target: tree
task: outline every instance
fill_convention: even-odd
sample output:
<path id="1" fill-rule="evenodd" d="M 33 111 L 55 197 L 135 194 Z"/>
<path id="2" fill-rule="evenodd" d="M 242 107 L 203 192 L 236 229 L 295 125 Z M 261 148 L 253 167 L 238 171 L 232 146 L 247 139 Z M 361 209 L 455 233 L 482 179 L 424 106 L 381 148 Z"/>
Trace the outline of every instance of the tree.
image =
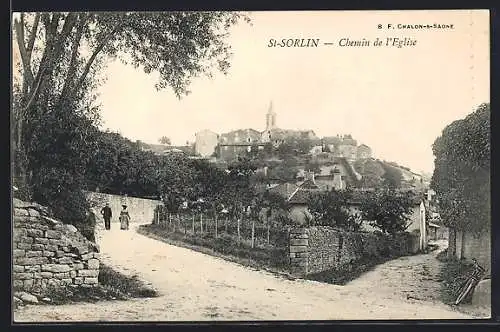
<path id="1" fill-rule="evenodd" d="M 21 87 L 17 90 L 14 113 L 16 121 L 15 141 L 16 155 L 16 180 L 22 183 L 31 182 L 25 176 L 31 166 L 23 161 L 29 153 L 28 143 L 33 135 L 25 130 L 34 118 L 46 116 L 57 109 L 73 113 L 95 111 L 90 105 L 95 100 L 93 93 L 99 82 L 98 72 L 105 60 L 119 57 L 123 62 L 142 67 L 146 74 L 156 70 L 160 73 L 157 89 L 171 87 L 178 97 L 189 93 L 188 87 L 193 78 L 202 74 L 211 75 L 212 68 L 216 67 L 225 73 L 229 66 L 230 47 L 226 43 L 227 29 L 245 16 L 234 12 L 86 12 L 54 13 L 44 12 L 42 13 L 21 13 L 14 20 L 15 35 L 22 62 L 21 73 L 22 78 Z"/>
<path id="2" fill-rule="evenodd" d="M 439 203 L 439 212 L 445 225 L 450 228 L 450 245 L 449 252 L 450 256 L 455 255 L 455 240 L 456 230 L 480 232 L 491 228 L 490 190 L 490 104 L 486 103 L 481 105 L 471 114 L 464 119 L 455 121 L 443 129 L 442 135 L 437 138 L 432 146 L 435 159 L 435 167 L 430 186 L 436 191 L 436 197 Z"/>
<path id="3" fill-rule="evenodd" d="M 383 181 L 382 184 L 387 187 L 391 189 L 401 188 L 401 186 L 403 178 L 401 170 L 394 166 L 384 162 L 380 164 L 384 170 L 384 174 L 382 176 Z"/>
<path id="4" fill-rule="evenodd" d="M 309 210 L 314 218 L 314 222 L 321 225 L 337 226 L 349 230 L 357 230 L 359 226 L 356 221 L 355 216 L 351 215 L 349 207 L 350 207 L 350 200 L 352 197 L 352 191 L 348 190 L 335 190 L 333 187 L 330 191 L 317 193 L 311 196 L 310 197 L 307 204 Z"/>
<path id="5" fill-rule="evenodd" d="M 370 225 L 378 228 L 383 232 L 394 235 L 407 229 L 409 225 L 407 221 L 410 219 L 410 215 L 414 204 L 414 195 L 411 191 L 400 192 L 390 189 L 384 188 L 386 189 L 379 189 L 372 192 L 367 192 L 360 206 L 361 214 L 362 219 L 370 222 Z"/>
<path id="6" fill-rule="evenodd" d="M 171 141 L 170 138 L 166 137 L 167 136 L 163 136 L 159 139 L 159 143 L 162 144 L 167 145 L 171 145 Z"/>

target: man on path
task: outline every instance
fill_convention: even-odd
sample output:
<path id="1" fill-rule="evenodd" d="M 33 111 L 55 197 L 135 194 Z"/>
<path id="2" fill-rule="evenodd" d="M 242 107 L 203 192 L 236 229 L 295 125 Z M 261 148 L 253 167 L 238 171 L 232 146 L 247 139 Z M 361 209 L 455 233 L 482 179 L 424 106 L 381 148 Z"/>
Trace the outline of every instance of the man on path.
<path id="1" fill-rule="evenodd" d="M 108 203 L 107 202 L 105 206 L 101 211 L 101 213 L 103 217 L 105 224 L 105 228 L 106 230 L 110 230 L 110 220 L 112 216 L 112 211 L 110 208 Z"/>

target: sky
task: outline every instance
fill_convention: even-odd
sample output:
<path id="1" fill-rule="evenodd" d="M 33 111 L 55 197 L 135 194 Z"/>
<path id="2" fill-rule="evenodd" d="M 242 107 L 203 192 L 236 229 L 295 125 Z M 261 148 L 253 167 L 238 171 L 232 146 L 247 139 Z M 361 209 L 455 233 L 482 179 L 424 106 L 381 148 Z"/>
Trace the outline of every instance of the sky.
<path id="1" fill-rule="evenodd" d="M 372 147 L 374 157 L 396 162 L 418 172 L 432 172 L 434 159 L 431 146 L 446 125 L 471 113 L 480 103 L 489 102 L 489 19 L 487 11 L 395 11 L 391 12 L 357 11 L 341 12 L 328 11 L 318 12 L 301 12 L 251 12 L 252 25 L 242 22 L 233 28 L 227 41 L 232 47 L 231 67 L 227 75 L 217 73 L 212 79 L 202 78 L 194 80 L 190 87 L 191 94 L 179 100 L 171 89 L 157 91 L 154 86 L 158 77 L 117 61 L 109 64 L 104 74 L 108 80 L 100 88 L 103 128 L 118 132 L 130 139 L 156 144 L 162 135 L 171 138 L 173 144 L 192 142 L 197 131 L 208 129 L 220 133 L 242 128 L 264 130 L 266 113 L 272 100 L 277 117 L 277 126 L 286 129 L 312 129 L 319 137 L 350 133 L 358 142 Z M 383 40 L 387 37 L 410 38 L 418 43 L 412 47 L 339 47 L 338 43 L 341 38 L 374 40 L 377 36 Z M 320 46 L 316 48 L 269 48 L 268 43 L 270 38 L 320 38 Z M 377 24 L 453 24 L 455 29 L 392 30 L 378 29 Z M 332 42 L 334 46 L 325 46 L 322 42 Z"/>

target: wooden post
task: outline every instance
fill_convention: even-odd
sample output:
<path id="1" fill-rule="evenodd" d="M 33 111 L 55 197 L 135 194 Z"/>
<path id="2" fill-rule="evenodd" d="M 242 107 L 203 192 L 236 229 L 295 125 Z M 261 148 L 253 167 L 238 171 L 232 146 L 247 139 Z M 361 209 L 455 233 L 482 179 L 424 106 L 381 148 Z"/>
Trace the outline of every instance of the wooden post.
<path id="1" fill-rule="evenodd" d="M 185 218 L 182 219 L 182 224 L 184 229 L 184 233 L 186 236 L 187 232 L 187 229 L 185 221 Z M 185 213 L 183 213 L 183 218 L 185 215 Z"/>
<path id="2" fill-rule="evenodd" d="M 237 221 L 237 230 L 238 244 L 239 244 L 241 239 L 240 232 L 240 219 L 242 218 L 238 218 Z"/>
<path id="3" fill-rule="evenodd" d="M 224 220 L 224 224 L 225 232 L 227 235 L 228 231 L 228 217 L 227 214 Z"/>
<path id="4" fill-rule="evenodd" d="M 218 236 L 218 221 L 217 217 L 218 219 L 217 213 L 215 213 L 215 238 L 219 237 Z"/>
<path id="5" fill-rule="evenodd" d="M 177 215 L 177 228 L 179 232 L 182 232 L 180 222 L 180 217 L 178 212 Z"/>
<path id="6" fill-rule="evenodd" d="M 200 213 L 200 231 L 202 235 L 203 233 L 203 213 Z"/>
<path id="7" fill-rule="evenodd" d="M 267 225 L 267 244 L 270 244 L 270 225 L 268 220 Z"/>
<path id="8" fill-rule="evenodd" d="M 192 230 L 194 236 L 195 233 L 195 213 L 193 213 L 192 216 Z"/>
<path id="9" fill-rule="evenodd" d="M 171 223 L 171 215 L 169 212 L 168 217 L 168 224 L 171 231 L 172 226 Z"/>
<path id="10" fill-rule="evenodd" d="M 256 219 L 252 218 L 252 224 L 251 241 L 251 247 L 254 248 L 255 242 L 255 220 Z"/>

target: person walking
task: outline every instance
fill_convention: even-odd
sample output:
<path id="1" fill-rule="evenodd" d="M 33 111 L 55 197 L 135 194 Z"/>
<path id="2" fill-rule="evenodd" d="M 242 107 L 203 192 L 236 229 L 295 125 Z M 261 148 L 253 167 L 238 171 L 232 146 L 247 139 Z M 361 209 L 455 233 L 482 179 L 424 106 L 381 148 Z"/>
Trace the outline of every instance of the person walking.
<path id="1" fill-rule="evenodd" d="M 106 230 L 110 230 L 110 221 L 112 217 L 112 211 L 110 207 L 109 208 L 109 203 L 106 203 L 105 208 L 104 206 L 101 210 L 101 214 L 103 217 L 105 224 L 105 228 Z"/>
<path id="2" fill-rule="evenodd" d="M 130 216 L 127 210 L 127 206 L 126 205 L 122 205 L 122 209 L 123 208 L 120 214 L 119 221 L 120 219 L 120 229 L 123 230 L 128 230 L 129 228 Z"/>

